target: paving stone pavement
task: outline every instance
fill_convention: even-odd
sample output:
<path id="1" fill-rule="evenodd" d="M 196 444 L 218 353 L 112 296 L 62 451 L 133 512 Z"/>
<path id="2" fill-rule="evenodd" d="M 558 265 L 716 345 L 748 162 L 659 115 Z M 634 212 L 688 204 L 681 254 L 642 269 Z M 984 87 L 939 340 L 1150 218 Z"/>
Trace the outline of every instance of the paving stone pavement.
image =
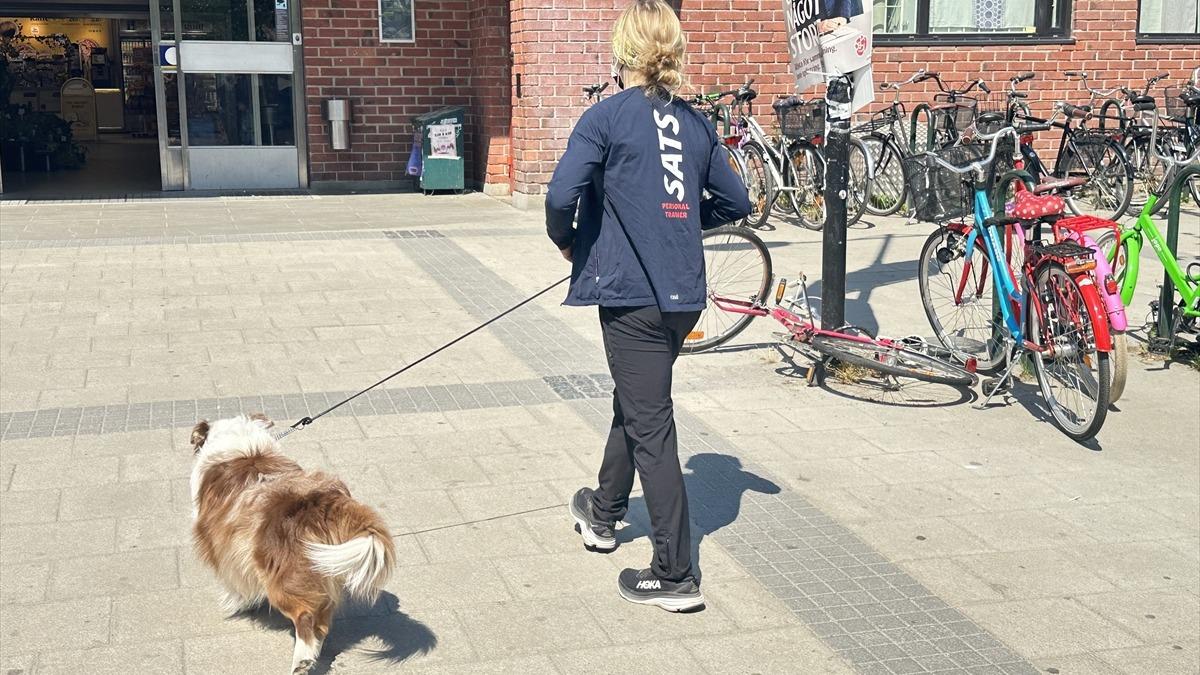
<path id="1" fill-rule="evenodd" d="M 1043 419 L 1030 386 L 1010 405 L 977 412 L 952 395 L 905 406 L 875 404 L 850 385 L 807 388 L 760 321 L 721 352 L 684 358 L 677 369 L 676 398 L 694 530 L 709 608 L 677 617 L 623 603 L 612 589 L 619 568 L 644 565 L 650 555 L 644 509 L 636 497 L 618 551 L 606 557 L 583 552 L 563 510 L 570 493 L 593 480 L 611 410 L 594 312 L 556 306 L 557 290 L 284 442 L 303 465 L 336 471 L 360 498 L 378 508 L 395 532 L 402 567 L 375 606 L 350 606 L 336 622 L 321 665 L 327 672 L 655 672 L 683 668 L 696 672 L 1197 672 L 1200 668 L 1200 452 L 1196 436 L 1164 431 L 1200 410 L 1200 376 L 1184 367 L 1138 359 L 1126 394 L 1093 447 L 1070 444 Z M 220 616 L 214 580 L 190 552 L 187 429 L 199 416 L 259 408 L 284 421 L 311 413 L 385 375 L 561 277 L 566 269 L 543 235 L 538 217 L 476 194 L 456 199 L 397 195 L 0 206 L 0 673 L 276 673 L 289 662 L 290 632 L 278 615 Z M 848 314 L 855 323 L 893 334 L 927 333 L 917 299 L 914 261 L 927 227 L 884 218 L 851 231 Z M 819 272 L 820 236 L 784 225 L 765 234 L 779 273 Z"/>

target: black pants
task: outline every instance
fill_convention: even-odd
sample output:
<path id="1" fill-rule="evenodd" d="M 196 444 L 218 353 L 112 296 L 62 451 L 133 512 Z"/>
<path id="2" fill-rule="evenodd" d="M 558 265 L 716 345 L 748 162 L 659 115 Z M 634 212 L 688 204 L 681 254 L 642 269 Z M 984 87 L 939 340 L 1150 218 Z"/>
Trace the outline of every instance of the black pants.
<path id="1" fill-rule="evenodd" d="M 655 306 L 631 308 L 600 308 L 600 319 L 610 372 L 615 383 L 612 424 L 598 478 L 599 487 L 595 494 L 594 505 L 598 516 L 615 522 L 624 518 L 636 470 L 640 479 L 649 516 L 654 553 L 651 569 L 660 578 L 676 582 L 693 575 L 688 504 L 680 467 L 671 393 L 673 364 L 687 335 L 698 320 L 699 312 L 662 312 Z"/>

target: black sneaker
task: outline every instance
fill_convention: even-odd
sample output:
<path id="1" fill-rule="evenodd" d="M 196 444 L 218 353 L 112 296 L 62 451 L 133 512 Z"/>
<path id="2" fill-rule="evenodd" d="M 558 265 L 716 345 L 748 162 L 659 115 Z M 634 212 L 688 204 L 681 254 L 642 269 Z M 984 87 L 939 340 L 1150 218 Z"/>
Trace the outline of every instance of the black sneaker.
<path id="1" fill-rule="evenodd" d="M 648 567 L 642 570 L 626 569 L 620 573 L 618 581 L 618 591 L 623 598 L 634 603 L 654 605 L 668 611 L 681 612 L 701 607 L 706 603 L 697 582 L 692 577 L 680 582 L 674 582 L 657 578 Z"/>
<path id="2" fill-rule="evenodd" d="M 587 548 L 603 551 L 610 551 L 615 549 L 617 544 L 612 523 L 600 520 L 595 516 L 592 499 L 594 491 L 589 488 L 581 488 L 573 497 L 569 506 L 571 515 L 575 520 Z"/>

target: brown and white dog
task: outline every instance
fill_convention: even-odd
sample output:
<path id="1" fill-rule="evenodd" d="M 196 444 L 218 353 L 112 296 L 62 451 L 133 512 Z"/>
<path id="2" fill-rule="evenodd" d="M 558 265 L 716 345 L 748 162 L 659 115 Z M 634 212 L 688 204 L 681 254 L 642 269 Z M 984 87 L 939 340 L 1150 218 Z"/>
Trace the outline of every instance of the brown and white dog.
<path id="1" fill-rule="evenodd" d="M 196 453 L 191 478 L 194 518 L 194 542 L 199 557 L 213 569 L 225 588 L 221 606 L 231 614 L 257 606 L 265 600 L 291 620 L 296 628 L 292 673 L 308 673 L 315 663 L 344 589 L 351 597 L 373 600 L 389 576 L 395 560 L 394 543 L 379 514 L 352 498 L 344 482 L 328 474 L 305 470 L 282 453 L 265 416 L 260 414 L 197 423 L 190 438 Z"/>

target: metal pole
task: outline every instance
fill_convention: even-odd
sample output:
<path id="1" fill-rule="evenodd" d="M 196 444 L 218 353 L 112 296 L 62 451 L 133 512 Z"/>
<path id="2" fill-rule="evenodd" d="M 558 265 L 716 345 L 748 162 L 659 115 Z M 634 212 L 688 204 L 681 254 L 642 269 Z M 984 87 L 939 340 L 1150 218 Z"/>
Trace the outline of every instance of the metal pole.
<path id="1" fill-rule="evenodd" d="M 847 211 L 848 179 L 851 85 L 848 77 L 838 77 L 828 83 L 826 94 L 827 131 L 825 142 L 825 181 L 824 196 L 826 215 L 823 231 L 821 311 L 822 328 L 832 330 L 842 327 L 845 323 Z"/>
<path id="2" fill-rule="evenodd" d="M 1200 172 L 1195 167 L 1186 167 L 1176 175 L 1164 198 L 1169 199 L 1167 224 L 1166 243 L 1171 257 L 1177 258 L 1182 196 L 1184 186 L 1190 177 Z M 1160 294 L 1158 320 L 1158 343 L 1168 350 L 1173 341 L 1174 326 L 1175 288 L 1170 275 L 1165 269 Z"/>

